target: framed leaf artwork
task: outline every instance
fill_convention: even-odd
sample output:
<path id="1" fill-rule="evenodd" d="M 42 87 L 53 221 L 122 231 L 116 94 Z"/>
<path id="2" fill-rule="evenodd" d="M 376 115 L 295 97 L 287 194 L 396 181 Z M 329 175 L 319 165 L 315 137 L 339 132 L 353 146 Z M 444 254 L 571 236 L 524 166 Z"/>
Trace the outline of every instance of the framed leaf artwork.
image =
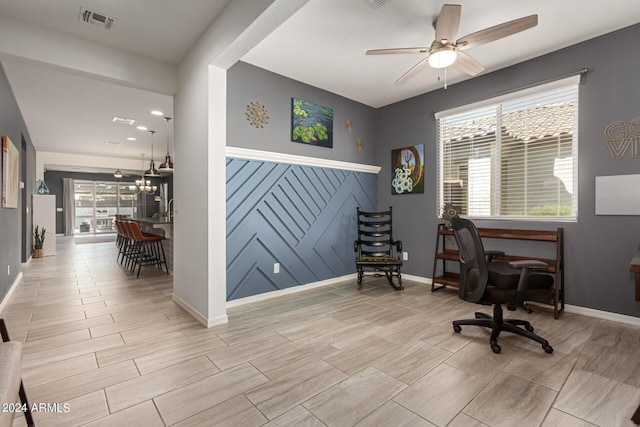
<path id="1" fill-rule="evenodd" d="M 333 148 L 333 122 L 334 112 L 332 108 L 322 106 L 309 102 L 294 98 L 292 98 L 291 140 L 294 142 L 302 143 L 330 148 Z"/>

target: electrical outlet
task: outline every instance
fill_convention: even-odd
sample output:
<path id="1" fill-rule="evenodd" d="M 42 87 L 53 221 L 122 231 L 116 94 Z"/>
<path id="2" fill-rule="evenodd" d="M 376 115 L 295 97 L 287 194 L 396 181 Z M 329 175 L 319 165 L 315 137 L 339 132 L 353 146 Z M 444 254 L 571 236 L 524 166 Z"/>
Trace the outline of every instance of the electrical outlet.
<path id="1" fill-rule="evenodd" d="M 274 263 L 274 274 L 276 274 L 280 272 L 280 264 L 278 263 Z"/>
<path id="2" fill-rule="evenodd" d="M 403 261 L 408 261 L 408 252 L 404 252 L 402 253 Z"/>

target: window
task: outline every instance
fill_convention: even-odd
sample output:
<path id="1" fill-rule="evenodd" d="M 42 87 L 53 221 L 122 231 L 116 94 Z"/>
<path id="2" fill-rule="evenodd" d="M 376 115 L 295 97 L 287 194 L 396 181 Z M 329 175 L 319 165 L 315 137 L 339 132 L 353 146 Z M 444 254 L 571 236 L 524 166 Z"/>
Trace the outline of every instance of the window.
<path id="1" fill-rule="evenodd" d="M 75 234 L 82 233 L 94 233 L 115 232 L 113 219 L 118 215 L 133 217 L 137 214 L 137 195 L 128 187 L 134 183 L 110 182 L 102 182 L 75 180 L 74 185 L 75 213 Z"/>
<path id="2" fill-rule="evenodd" d="M 436 114 L 439 144 L 438 179 L 438 215 L 452 208 L 460 214 L 473 217 L 577 220 L 578 81 L 577 77 L 567 79 L 480 103 Z"/>

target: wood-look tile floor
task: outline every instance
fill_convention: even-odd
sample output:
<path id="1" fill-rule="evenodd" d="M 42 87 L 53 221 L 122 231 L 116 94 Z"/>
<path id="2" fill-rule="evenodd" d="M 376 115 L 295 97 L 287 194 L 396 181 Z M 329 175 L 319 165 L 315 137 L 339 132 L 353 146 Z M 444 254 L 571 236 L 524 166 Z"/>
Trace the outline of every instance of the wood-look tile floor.
<path id="1" fill-rule="evenodd" d="M 529 320 L 556 350 L 549 356 L 536 343 L 505 333 L 500 339 L 502 354 L 491 352 L 486 330 L 464 326 L 461 334 L 453 333 L 450 320 L 469 317 L 481 307 L 458 300 L 456 292 L 444 290 L 432 294 L 428 286 L 404 280 L 405 291 L 396 292 L 380 280 L 366 276 L 363 291 L 356 291 L 353 282 L 316 289 L 229 309 L 229 323 L 206 329 L 171 301 L 172 278 L 148 266 L 138 280 L 123 272 L 116 262 L 115 245 L 108 243 L 75 245 L 70 238 L 58 238 L 58 256 L 32 261 L 24 271 L 24 280 L 0 315 L 6 318 L 13 339 L 24 342 L 23 379 L 31 403 L 49 405 L 34 415 L 38 426 L 331 426 L 635 426 L 629 419 L 640 402 L 640 328 L 566 313 L 557 321 L 548 312 L 514 313 Z M 13 426 L 25 426 L 24 417 L 17 415 Z"/>

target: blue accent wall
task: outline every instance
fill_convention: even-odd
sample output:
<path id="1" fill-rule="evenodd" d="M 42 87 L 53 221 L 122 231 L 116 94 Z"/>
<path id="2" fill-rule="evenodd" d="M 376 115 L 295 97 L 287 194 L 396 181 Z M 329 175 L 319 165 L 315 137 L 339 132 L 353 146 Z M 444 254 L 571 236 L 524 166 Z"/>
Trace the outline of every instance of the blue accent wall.
<path id="1" fill-rule="evenodd" d="M 336 169 L 232 158 L 228 158 L 226 167 L 227 183 L 226 225 L 227 229 L 227 301 L 355 273 L 353 242 L 356 237 L 355 213 L 358 206 L 365 210 L 376 210 L 377 174 Z M 274 263 L 280 263 L 280 273 L 274 274 Z"/>

